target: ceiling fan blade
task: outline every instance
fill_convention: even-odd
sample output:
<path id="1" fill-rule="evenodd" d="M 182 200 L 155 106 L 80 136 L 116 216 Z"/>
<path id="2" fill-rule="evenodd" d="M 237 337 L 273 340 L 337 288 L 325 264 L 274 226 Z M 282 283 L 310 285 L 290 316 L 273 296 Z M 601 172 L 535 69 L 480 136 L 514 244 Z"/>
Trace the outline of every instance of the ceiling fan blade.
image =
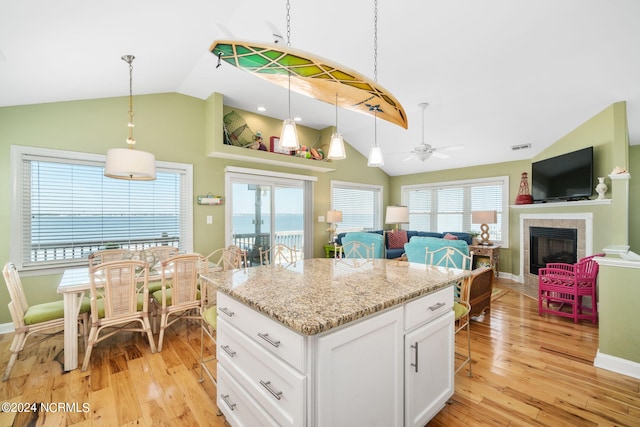
<path id="1" fill-rule="evenodd" d="M 464 145 L 454 145 L 452 146 L 448 146 L 438 147 L 435 149 L 442 151 L 456 151 L 464 149 Z"/>
<path id="2" fill-rule="evenodd" d="M 415 157 L 414 156 L 414 155 L 412 155 L 408 157 L 404 159 L 403 158 L 403 162 L 405 162 L 410 160 Z"/>
<path id="3" fill-rule="evenodd" d="M 443 153 L 436 151 L 435 150 L 432 154 L 432 157 L 440 158 L 442 159 L 449 158 L 450 156 L 449 154 Z"/>

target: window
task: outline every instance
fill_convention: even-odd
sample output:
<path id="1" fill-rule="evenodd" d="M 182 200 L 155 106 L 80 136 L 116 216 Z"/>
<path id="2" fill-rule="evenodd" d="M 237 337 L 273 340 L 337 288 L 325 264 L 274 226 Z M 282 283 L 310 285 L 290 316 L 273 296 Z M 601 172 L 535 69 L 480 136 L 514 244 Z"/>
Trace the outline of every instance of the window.
<path id="1" fill-rule="evenodd" d="M 471 219 L 471 212 L 483 210 L 495 210 L 497 214 L 497 224 L 489 224 L 490 240 L 506 247 L 508 243 L 508 198 L 509 180 L 507 176 L 482 179 L 406 186 L 401 187 L 403 204 L 409 206 L 410 222 L 407 228 L 411 230 L 438 232 L 462 232 L 471 231 L 480 232 L 480 224 L 472 224 Z"/>
<path id="2" fill-rule="evenodd" d="M 21 270 L 45 270 L 86 264 L 87 255 L 96 250 L 118 247 L 132 249 L 141 249 L 158 245 L 172 245 L 185 252 L 192 252 L 192 165 L 157 162 L 157 179 L 153 181 L 128 181 L 103 177 L 105 156 L 100 155 L 26 147 L 12 146 L 12 179 L 15 184 L 12 194 L 12 238 L 11 257 Z"/>
<path id="3" fill-rule="evenodd" d="M 337 228 L 337 233 L 348 231 L 361 230 L 369 231 L 382 229 L 382 186 L 361 184 L 336 181 L 331 181 L 331 205 L 333 210 L 338 210 L 342 211 L 342 222 L 336 224 Z"/>

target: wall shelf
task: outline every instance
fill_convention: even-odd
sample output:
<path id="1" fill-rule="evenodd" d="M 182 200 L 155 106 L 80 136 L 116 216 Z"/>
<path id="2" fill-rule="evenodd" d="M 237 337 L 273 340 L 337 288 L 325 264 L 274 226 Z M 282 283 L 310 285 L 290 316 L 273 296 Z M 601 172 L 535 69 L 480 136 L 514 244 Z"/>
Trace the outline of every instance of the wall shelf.
<path id="1" fill-rule="evenodd" d="M 542 203 L 538 203 L 519 205 L 510 205 L 510 209 L 533 209 L 537 208 L 548 209 L 562 207 L 579 207 L 593 205 L 607 205 L 611 204 L 612 200 L 610 199 L 604 199 L 602 200 L 595 199 L 591 200 L 573 201 L 554 202 Z"/>

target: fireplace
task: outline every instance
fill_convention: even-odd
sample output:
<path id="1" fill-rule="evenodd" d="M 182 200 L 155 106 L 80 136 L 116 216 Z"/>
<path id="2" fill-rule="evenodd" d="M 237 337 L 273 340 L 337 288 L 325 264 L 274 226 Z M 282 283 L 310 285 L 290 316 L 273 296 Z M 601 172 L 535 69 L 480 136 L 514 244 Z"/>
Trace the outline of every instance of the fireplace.
<path id="1" fill-rule="evenodd" d="M 593 213 L 588 212 L 580 213 L 555 213 L 537 212 L 535 213 L 522 213 L 519 215 L 520 225 L 520 241 L 522 250 L 520 252 L 520 273 L 524 285 L 533 288 L 537 288 L 538 284 L 538 275 L 530 271 L 531 267 L 531 247 L 530 228 L 534 227 L 549 228 L 554 230 L 554 237 L 556 229 L 577 229 L 576 258 L 579 259 L 593 253 Z M 545 210 L 551 210 L 550 205 Z M 543 265 L 543 262 L 538 263 Z"/>
<path id="2" fill-rule="evenodd" d="M 547 263 L 564 263 L 573 264 L 577 262 L 577 250 L 578 230 L 570 228 L 534 227 L 530 227 L 529 231 L 530 241 L 529 249 L 530 256 L 529 258 L 530 266 L 529 270 L 531 274 L 538 274 L 539 269 L 545 267 Z"/>

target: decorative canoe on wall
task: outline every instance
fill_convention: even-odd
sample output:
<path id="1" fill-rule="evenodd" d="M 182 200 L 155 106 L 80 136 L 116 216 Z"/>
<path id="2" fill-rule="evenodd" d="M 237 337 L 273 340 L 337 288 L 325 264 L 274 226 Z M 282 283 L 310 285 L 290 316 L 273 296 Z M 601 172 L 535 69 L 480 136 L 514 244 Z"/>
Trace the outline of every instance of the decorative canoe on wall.
<path id="1" fill-rule="evenodd" d="M 209 50 L 220 59 L 234 66 L 285 88 L 289 88 L 289 72 L 291 77 L 291 90 L 332 104 L 336 103 L 336 94 L 338 94 L 338 106 L 347 109 L 375 116 L 407 129 L 408 125 L 406 114 L 402 106 L 391 93 L 378 84 L 359 73 L 328 60 L 300 50 L 296 50 L 289 47 L 265 43 L 223 40 L 214 42 Z"/>

